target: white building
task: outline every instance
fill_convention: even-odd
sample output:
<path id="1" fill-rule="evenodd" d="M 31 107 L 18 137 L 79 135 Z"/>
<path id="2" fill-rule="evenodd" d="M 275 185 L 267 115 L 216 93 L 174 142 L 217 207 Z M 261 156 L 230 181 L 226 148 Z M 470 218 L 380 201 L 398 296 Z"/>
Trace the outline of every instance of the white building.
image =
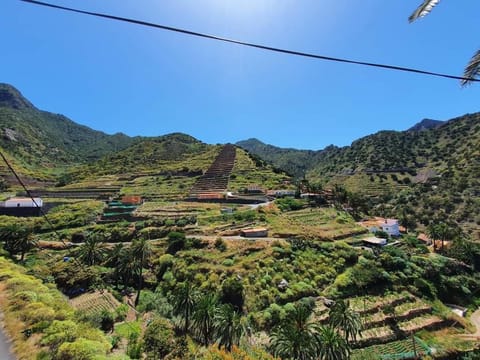
<path id="1" fill-rule="evenodd" d="M 400 236 L 400 230 L 399 223 L 397 219 L 391 219 L 376 217 L 375 219 L 363 221 L 359 223 L 361 225 L 367 228 L 370 232 L 385 231 L 388 235 L 393 236 Z"/>
<path id="2" fill-rule="evenodd" d="M 17 198 L 12 198 L 7 200 L 3 202 L 0 206 L 7 208 L 30 208 L 41 207 L 43 206 L 43 202 L 41 198 L 33 198 L 21 197 L 15 197 Z"/>

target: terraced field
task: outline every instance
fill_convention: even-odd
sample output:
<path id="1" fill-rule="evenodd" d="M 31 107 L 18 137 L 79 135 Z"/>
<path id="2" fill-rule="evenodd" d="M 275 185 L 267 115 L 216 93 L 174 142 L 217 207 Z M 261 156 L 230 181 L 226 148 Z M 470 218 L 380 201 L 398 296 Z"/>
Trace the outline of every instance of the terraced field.
<path id="1" fill-rule="evenodd" d="M 264 189 L 294 189 L 294 185 L 290 183 L 290 177 L 283 173 L 279 172 L 275 172 L 271 166 L 263 163 L 257 162 L 253 159 L 243 150 L 237 148 L 234 166 L 231 173 L 228 187 L 230 191 L 239 192 L 251 185 L 257 185 Z"/>
<path id="2" fill-rule="evenodd" d="M 114 298 L 113 295 L 108 292 L 102 292 L 96 291 L 94 292 L 86 293 L 77 297 L 73 298 L 69 302 L 75 309 L 83 311 L 89 314 L 95 314 L 99 313 L 104 310 L 112 312 L 120 305 L 119 301 Z"/>
<path id="3" fill-rule="evenodd" d="M 395 174 L 375 174 L 369 175 L 362 173 L 352 175 L 338 175 L 332 178 L 331 183 L 339 183 L 343 184 L 351 191 L 358 192 L 370 196 L 376 196 L 391 193 L 396 193 L 405 189 L 408 189 L 408 185 L 401 182 L 411 180 L 404 180 L 405 178 L 412 179 L 408 174 L 403 175 L 399 173 Z M 392 175 L 397 177 L 398 181 L 392 180 Z"/>
<path id="4" fill-rule="evenodd" d="M 332 208 L 310 208 L 302 210 L 287 212 L 278 216 L 273 217 L 269 220 L 271 224 L 272 233 L 276 236 L 283 237 L 301 237 L 315 239 L 335 240 L 342 239 L 365 233 L 367 230 L 356 224 L 353 218 Z"/>
<path id="5" fill-rule="evenodd" d="M 355 351 L 351 359 L 408 359 L 413 358 L 413 341 L 410 336 L 424 330 L 430 331 L 446 329 L 452 324 L 451 320 L 438 315 L 430 303 L 405 291 L 401 293 L 393 293 L 382 296 L 364 296 L 349 299 L 351 308 L 360 314 L 364 330 L 354 344 Z M 328 310 L 322 302 L 317 302 L 315 310 L 316 318 L 322 323 L 326 323 L 328 319 Z M 426 344 L 417 338 L 416 347 L 419 354 L 427 354 L 430 350 Z"/>
<path id="6" fill-rule="evenodd" d="M 205 173 L 195 182 L 190 191 L 189 198 L 200 198 L 205 195 L 216 194 L 220 194 L 227 190 L 229 178 L 235 162 L 236 150 L 234 146 L 230 144 L 226 144 L 222 149 L 214 161 Z"/>
<path id="7" fill-rule="evenodd" d="M 149 201 L 178 201 L 187 197 L 189 190 L 198 178 L 199 177 L 179 176 L 141 176 L 129 181 L 122 187 L 121 192 L 122 195 L 139 195 Z"/>
<path id="8" fill-rule="evenodd" d="M 380 345 L 376 345 L 362 349 L 354 350 L 351 359 L 353 360 L 360 359 L 368 359 L 372 360 L 381 359 L 411 359 L 415 357 L 428 355 L 432 352 L 427 345 L 422 341 L 416 337 L 413 339 L 407 339 Z"/>

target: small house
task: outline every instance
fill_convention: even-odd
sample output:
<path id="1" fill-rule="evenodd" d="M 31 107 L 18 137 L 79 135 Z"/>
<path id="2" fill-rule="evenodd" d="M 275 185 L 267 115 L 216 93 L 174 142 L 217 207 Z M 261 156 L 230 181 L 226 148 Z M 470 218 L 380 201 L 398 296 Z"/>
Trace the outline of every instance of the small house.
<path id="1" fill-rule="evenodd" d="M 391 236 L 400 236 L 399 223 L 397 219 L 383 219 L 385 220 L 379 222 L 379 227 L 380 225 L 381 230 L 385 232 Z"/>
<path id="2" fill-rule="evenodd" d="M 370 220 L 363 221 L 359 223 L 362 226 L 366 227 L 369 231 L 374 233 L 378 231 L 382 231 L 386 232 L 390 236 L 400 236 L 400 230 L 399 223 L 397 219 L 390 219 L 378 217 Z"/>
<path id="3" fill-rule="evenodd" d="M 43 199 L 36 197 L 37 198 L 21 197 L 14 197 L 0 203 L 0 215 L 18 216 L 22 217 L 33 216 L 38 216 L 41 214 L 41 210 L 43 206 Z"/>
<path id="4" fill-rule="evenodd" d="M 251 229 L 245 229 L 241 231 L 241 236 L 249 238 L 266 237 L 268 236 L 268 229 L 264 228 L 253 228 Z"/>

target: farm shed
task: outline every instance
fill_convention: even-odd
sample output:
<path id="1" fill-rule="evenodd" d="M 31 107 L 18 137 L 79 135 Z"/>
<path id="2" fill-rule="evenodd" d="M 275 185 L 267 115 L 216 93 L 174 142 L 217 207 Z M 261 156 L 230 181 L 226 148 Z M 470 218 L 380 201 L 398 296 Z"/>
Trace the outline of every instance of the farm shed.
<path id="1" fill-rule="evenodd" d="M 250 238 L 261 237 L 267 237 L 268 235 L 268 229 L 264 228 L 255 228 L 251 229 L 245 229 L 241 231 L 241 236 Z"/>

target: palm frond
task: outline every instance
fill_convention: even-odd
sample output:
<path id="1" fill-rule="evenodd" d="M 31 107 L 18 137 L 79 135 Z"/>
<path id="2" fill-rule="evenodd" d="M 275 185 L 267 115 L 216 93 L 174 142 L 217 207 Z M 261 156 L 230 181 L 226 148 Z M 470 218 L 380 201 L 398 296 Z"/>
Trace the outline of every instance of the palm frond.
<path id="1" fill-rule="evenodd" d="M 441 0 L 424 0 L 424 1 L 412 14 L 409 18 L 409 22 L 412 22 L 416 20 L 429 14 L 432 10 L 440 1 Z"/>
<path id="2" fill-rule="evenodd" d="M 472 57 L 464 71 L 464 75 L 462 76 L 466 79 L 461 81 L 462 85 L 462 86 L 469 85 L 472 81 L 477 75 L 480 75 L 480 50 L 478 50 Z"/>

